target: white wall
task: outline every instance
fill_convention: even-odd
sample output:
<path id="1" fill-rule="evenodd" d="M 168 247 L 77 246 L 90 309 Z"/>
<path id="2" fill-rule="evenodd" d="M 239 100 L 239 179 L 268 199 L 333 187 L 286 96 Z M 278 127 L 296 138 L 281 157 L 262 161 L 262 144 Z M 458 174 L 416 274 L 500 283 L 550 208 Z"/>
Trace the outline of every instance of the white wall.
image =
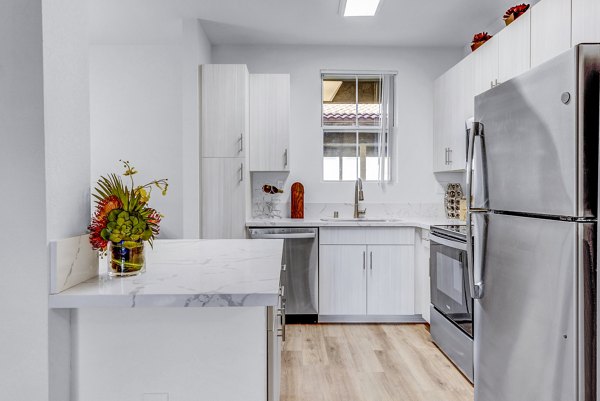
<path id="1" fill-rule="evenodd" d="M 160 308 L 87 308 L 74 311 L 73 326 L 79 352 L 74 356 L 73 374 L 78 385 L 72 396 L 72 401 L 142 401 L 146 400 L 197 401 L 266 401 L 267 365 L 267 325 L 265 307 L 234 307 Z M 143 394 L 163 394 L 151 397 Z"/>
<path id="2" fill-rule="evenodd" d="M 159 191 L 153 191 L 151 205 L 165 215 L 161 228 L 163 236 L 169 238 L 181 237 L 181 205 L 182 199 L 181 176 L 182 144 L 182 117 L 181 54 L 179 46 L 168 44 L 151 45 L 93 45 L 90 51 L 90 93 L 92 146 L 91 158 L 92 162 L 91 175 L 93 185 L 99 176 L 109 172 L 124 173 L 120 160 L 129 160 L 140 173 L 135 176 L 136 185 L 143 184 L 153 179 L 168 178 L 170 186 L 167 196 L 163 197 Z"/>
<path id="3" fill-rule="evenodd" d="M 90 152 L 89 64 L 87 25 L 87 2 L 74 0 L 54 0 L 43 4 L 44 68 L 44 87 L 45 121 L 48 216 L 48 238 L 57 239 L 84 234 L 89 223 L 90 212 L 89 190 Z"/>
<path id="4" fill-rule="evenodd" d="M 10 0 L 0 2 L 0 63 L 0 178 L 3 190 L 0 199 L 0 207 L 3 212 L 0 234 L 0 355 L 0 398 L 8 400 L 44 400 L 48 398 L 47 317 L 47 298 L 48 260 L 46 244 L 46 215 L 43 110 L 42 26 L 41 4 L 39 0 Z"/>
<path id="5" fill-rule="evenodd" d="M 199 234 L 199 177 L 198 156 L 199 152 L 198 93 L 197 65 L 210 61 L 210 44 L 197 20 L 180 20 L 181 35 L 175 39 L 128 44 L 127 38 L 115 43 L 95 43 L 91 45 L 90 74 L 91 124 L 92 144 L 92 181 L 109 172 L 122 172 L 119 159 L 130 160 L 140 172 L 135 178 L 138 185 L 155 178 L 169 178 L 169 192 L 165 198 L 155 191 L 150 204 L 165 215 L 161 228 L 161 238 L 197 238 Z"/>
<path id="6" fill-rule="evenodd" d="M 90 138 L 88 20 L 87 0 L 53 0 L 43 2 L 44 114 L 46 175 L 47 231 L 48 240 L 60 239 L 85 233 L 90 219 Z M 49 399 L 58 401 L 68 399 L 70 392 L 70 310 L 50 310 L 46 308 L 48 327 L 46 335 L 48 339 L 47 359 L 43 364 L 49 367 Z M 48 295 L 47 283 L 42 295 Z"/>
<path id="7" fill-rule="evenodd" d="M 199 157 L 200 143 L 199 84 L 198 65 L 211 63 L 211 45 L 199 21 L 195 20 L 183 20 L 183 43 L 184 47 L 182 69 L 183 105 L 182 115 L 183 119 L 182 135 L 183 166 L 182 177 L 183 201 L 183 238 L 200 238 L 200 232 L 200 166 Z"/>
<path id="8" fill-rule="evenodd" d="M 4 189 L 0 204 L 4 213 L 0 235 L 0 319 L 0 387 L 2 400 L 63 400 L 69 397 L 68 376 L 70 355 L 68 345 L 69 312 L 48 310 L 49 253 L 47 240 L 83 233 L 89 221 L 89 129 L 86 2 L 78 0 L 58 0 L 50 2 L 11 0 L 0 3 L 0 51 L 5 57 L 0 58 L 0 177 Z"/>
<path id="9" fill-rule="evenodd" d="M 251 73 L 291 73 L 291 133 L 290 174 L 287 185 L 299 180 L 304 184 L 306 193 L 305 203 L 336 203 L 353 202 L 353 183 L 328 183 L 322 181 L 322 132 L 320 128 L 320 104 L 321 98 L 320 69 L 398 70 L 396 103 L 398 119 L 396 164 L 398 169 L 393 173 L 397 181 L 383 190 L 374 183 L 365 183 L 365 201 L 376 203 L 440 202 L 439 186 L 432 172 L 433 81 L 461 58 L 461 49 L 421 49 L 370 47 L 294 46 L 245 46 L 222 45 L 213 47 L 213 63 L 246 63 Z"/>

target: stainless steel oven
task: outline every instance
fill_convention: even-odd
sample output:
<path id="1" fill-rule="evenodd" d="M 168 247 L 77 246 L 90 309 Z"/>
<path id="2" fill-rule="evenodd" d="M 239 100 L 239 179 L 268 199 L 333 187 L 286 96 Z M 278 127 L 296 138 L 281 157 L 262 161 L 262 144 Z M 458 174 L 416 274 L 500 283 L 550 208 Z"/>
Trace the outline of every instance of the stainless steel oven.
<path id="1" fill-rule="evenodd" d="M 469 278 L 467 268 L 467 253 L 466 226 L 435 226 L 431 228 L 430 245 L 431 329 L 432 339 L 440 348 L 469 379 L 473 381 L 473 307 L 474 303 L 469 291 Z"/>

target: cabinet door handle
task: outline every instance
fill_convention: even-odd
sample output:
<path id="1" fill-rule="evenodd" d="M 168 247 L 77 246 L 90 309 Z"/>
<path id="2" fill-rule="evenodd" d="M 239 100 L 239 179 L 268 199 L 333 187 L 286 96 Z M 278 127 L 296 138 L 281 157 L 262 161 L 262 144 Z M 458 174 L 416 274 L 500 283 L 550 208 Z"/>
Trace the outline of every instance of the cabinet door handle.
<path id="1" fill-rule="evenodd" d="M 277 315 L 279 315 L 281 328 L 279 329 L 278 330 L 278 336 L 281 337 L 283 342 L 287 341 L 286 340 L 286 321 L 285 304 L 286 303 L 282 302 L 282 308 L 279 308 L 278 311 Z"/>
<path id="2" fill-rule="evenodd" d="M 445 148 L 445 165 L 447 165 L 447 149 L 449 148 Z"/>
<path id="3" fill-rule="evenodd" d="M 288 149 L 286 148 L 284 152 L 284 168 L 287 168 L 288 166 Z"/>
<path id="4" fill-rule="evenodd" d="M 239 142 L 239 146 L 238 153 L 242 153 L 244 148 L 244 146 L 243 139 L 244 141 L 243 133 L 241 133 L 238 142 Z"/>
<path id="5" fill-rule="evenodd" d="M 366 251 L 363 251 L 363 270 L 366 270 Z"/>
<path id="6" fill-rule="evenodd" d="M 244 181 L 244 165 L 242 162 L 240 165 L 239 173 L 240 171 L 239 181 L 240 183 Z"/>
<path id="7" fill-rule="evenodd" d="M 452 163 L 452 149 L 450 148 L 448 148 L 448 164 L 451 165 Z"/>
<path id="8" fill-rule="evenodd" d="M 370 269 L 373 270 L 373 253 L 371 250 L 370 255 Z"/>

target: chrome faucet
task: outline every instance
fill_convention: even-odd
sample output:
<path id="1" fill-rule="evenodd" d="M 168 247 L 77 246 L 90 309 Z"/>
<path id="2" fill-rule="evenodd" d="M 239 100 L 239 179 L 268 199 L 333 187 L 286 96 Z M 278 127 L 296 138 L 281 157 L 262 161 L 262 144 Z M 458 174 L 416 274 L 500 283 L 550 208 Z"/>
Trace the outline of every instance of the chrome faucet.
<path id="1" fill-rule="evenodd" d="M 355 183 L 355 189 L 354 212 L 354 218 L 357 218 L 364 217 L 366 213 L 366 208 L 362 210 L 359 209 L 359 202 L 364 200 L 364 195 L 363 190 L 362 179 L 358 177 Z"/>

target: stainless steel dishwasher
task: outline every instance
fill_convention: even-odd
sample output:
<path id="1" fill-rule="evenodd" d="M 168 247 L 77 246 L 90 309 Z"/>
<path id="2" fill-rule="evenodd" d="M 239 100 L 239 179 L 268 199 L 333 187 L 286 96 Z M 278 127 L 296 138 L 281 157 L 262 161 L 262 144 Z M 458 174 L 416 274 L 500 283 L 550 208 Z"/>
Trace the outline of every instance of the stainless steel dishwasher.
<path id="1" fill-rule="evenodd" d="M 250 239 L 284 239 L 284 247 L 282 265 L 286 266 L 282 278 L 282 284 L 285 288 L 285 310 L 287 323 L 317 323 L 318 317 L 318 228 L 275 227 L 263 228 L 249 228 Z"/>

